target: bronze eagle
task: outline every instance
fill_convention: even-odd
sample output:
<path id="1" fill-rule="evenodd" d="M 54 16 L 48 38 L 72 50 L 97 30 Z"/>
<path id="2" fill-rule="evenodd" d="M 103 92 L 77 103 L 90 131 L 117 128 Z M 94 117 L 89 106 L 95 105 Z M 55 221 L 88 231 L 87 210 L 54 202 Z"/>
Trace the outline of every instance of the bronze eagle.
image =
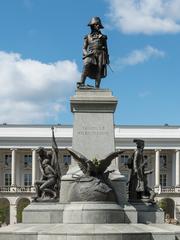
<path id="1" fill-rule="evenodd" d="M 98 178 L 103 176 L 106 170 L 110 165 L 113 159 L 124 152 L 125 151 L 118 151 L 112 152 L 109 154 L 104 158 L 99 160 L 95 158 L 91 160 L 87 159 L 85 156 L 78 152 L 73 149 L 71 149 L 67 148 L 67 150 L 78 164 L 79 167 L 84 174 L 84 175 L 89 176 L 98 177 Z"/>

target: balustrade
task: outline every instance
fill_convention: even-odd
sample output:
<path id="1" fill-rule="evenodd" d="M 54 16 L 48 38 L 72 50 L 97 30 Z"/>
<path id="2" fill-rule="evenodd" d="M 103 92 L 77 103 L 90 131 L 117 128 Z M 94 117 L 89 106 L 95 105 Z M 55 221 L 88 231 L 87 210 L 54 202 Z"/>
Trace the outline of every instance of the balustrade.
<path id="1" fill-rule="evenodd" d="M 27 186 L 23 187 L 17 186 L 12 187 L 8 186 L 1 186 L 0 188 L 0 192 L 23 192 L 21 193 L 26 192 L 24 193 L 28 192 L 29 193 L 34 192 L 34 190 L 31 186 Z"/>

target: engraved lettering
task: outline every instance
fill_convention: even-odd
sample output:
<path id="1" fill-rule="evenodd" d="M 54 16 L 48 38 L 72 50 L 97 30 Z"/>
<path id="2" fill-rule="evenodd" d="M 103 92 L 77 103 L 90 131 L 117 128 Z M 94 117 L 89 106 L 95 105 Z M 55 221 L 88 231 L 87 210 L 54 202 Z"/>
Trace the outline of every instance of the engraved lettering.
<path id="1" fill-rule="evenodd" d="M 105 126 L 82 126 L 82 127 L 77 133 L 78 135 L 95 136 L 99 136 L 108 135 L 109 133 L 105 128 Z"/>

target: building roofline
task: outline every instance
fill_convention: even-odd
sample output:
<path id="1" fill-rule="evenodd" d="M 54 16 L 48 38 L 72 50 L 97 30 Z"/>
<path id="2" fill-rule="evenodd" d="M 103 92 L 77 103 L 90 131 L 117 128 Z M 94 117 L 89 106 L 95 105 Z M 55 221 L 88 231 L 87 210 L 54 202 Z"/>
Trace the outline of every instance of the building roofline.
<path id="1" fill-rule="evenodd" d="M 12 128 L 17 127 L 26 127 L 30 128 L 32 127 L 35 128 L 33 127 L 42 128 L 40 127 L 45 128 L 49 128 L 53 126 L 55 127 L 62 128 L 72 128 L 72 125 L 68 124 L 11 124 L 3 123 L 5 124 L 0 124 L 0 127 L 6 127 L 4 128 L 9 127 L 14 127 Z"/>
<path id="2" fill-rule="evenodd" d="M 116 128 L 157 128 L 166 129 L 170 128 L 171 129 L 180 128 L 180 125 L 170 125 L 167 124 L 163 125 L 115 125 Z"/>
<path id="3" fill-rule="evenodd" d="M 0 124 L 0 127 L 8 128 L 21 127 L 25 127 L 32 128 L 30 127 L 37 128 L 49 128 L 53 126 L 55 127 L 62 128 L 71 128 L 74 126 L 71 124 L 12 124 L 2 123 L 4 124 Z M 154 128 L 169 129 L 173 129 L 180 128 L 180 125 L 170 125 L 166 124 L 162 125 L 123 125 L 115 124 L 115 128 L 127 128 L 131 129 L 132 128 L 150 128 L 148 129 Z"/>

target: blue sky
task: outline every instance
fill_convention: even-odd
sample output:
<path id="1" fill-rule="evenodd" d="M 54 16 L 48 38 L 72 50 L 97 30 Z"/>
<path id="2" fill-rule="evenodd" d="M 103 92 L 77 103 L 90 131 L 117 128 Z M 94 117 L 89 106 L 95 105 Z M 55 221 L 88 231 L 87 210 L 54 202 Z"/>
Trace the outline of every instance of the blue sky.
<path id="1" fill-rule="evenodd" d="M 69 100 L 74 93 L 82 68 L 82 50 L 83 38 L 89 31 L 87 24 L 92 16 L 100 16 L 104 26 L 103 33 L 108 35 L 108 42 L 111 66 L 114 72 L 108 71 L 108 76 L 102 80 L 101 88 L 110 88 L 119 101 L 115 115 L 115 124 L 148 125 L 163 125 L 167 123 L 171 125 L 180 125 L 180 113 L 179 109 L 180 95 L 180 0 L 93 0 L 0 0 L 0 83 L 1 87 L 0 96 L 1 103 L 0 112 L 0 122 L 13 123 L 72 124 L 73 117 L 70 111 Z M 94 84 L 93 80 L 88 80 L 87 83 Z"/>

